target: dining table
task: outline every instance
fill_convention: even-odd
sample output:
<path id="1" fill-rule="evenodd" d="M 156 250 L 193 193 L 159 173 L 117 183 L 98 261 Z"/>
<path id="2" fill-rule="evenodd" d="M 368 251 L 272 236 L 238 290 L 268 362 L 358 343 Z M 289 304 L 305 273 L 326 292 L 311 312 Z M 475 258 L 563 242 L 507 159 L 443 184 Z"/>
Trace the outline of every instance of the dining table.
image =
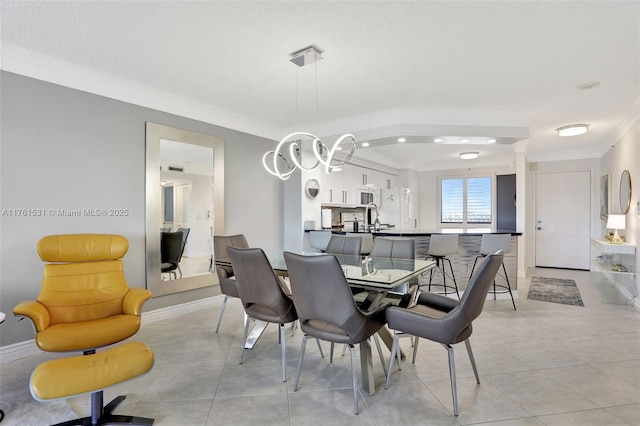
<path id="1" fill-rule="evenodd" d="M 381 303 L 387 303 L 386 298 L 390 293 L 398 295 L 404 294 L 410 291 L 411 286 L 417 285 L 418 277 L 435 267 L 435 262 L 431 260 L 396 258 L 310 252 L 295 252 L 295 253 L 309 256 L 328 255 L 335 256 L 339 263 L 349 286 L 360 291 L 356 292 L 359 308 L 364 311 L 377 309 Z M 360 351 L 362 382 L 362 388 L 371 395 L 375 394 L 375 386 L 373 374 L 373 362 L 370 342 L 366 340 L 360 344 Z M 275 255 L 266 254 L 276 275 L 287 277 L 287 268 L 282 252 Z M 255 325 L 248 336 L 245 348 L 251 349 L 264 331 L 268 323 L 257 320 Z M 393 343 L 393 335 L 385 326 L 380 329 L 378 334 L 389 350 Z M 214 260 L 217 266 L 232 266 L 229 261 Z"/>

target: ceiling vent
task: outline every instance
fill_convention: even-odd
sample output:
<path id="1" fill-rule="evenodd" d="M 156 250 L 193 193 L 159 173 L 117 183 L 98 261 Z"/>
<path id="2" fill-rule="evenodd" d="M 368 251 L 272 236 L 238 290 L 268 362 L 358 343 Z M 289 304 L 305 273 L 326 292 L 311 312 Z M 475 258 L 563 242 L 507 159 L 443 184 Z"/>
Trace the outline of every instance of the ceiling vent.
<path id="1" fill-rule="evenodd" d="M 168 165 L 168 169 L 169 171 L 184 172 L 184 168 L 183 167 L 169 166 Z"/>

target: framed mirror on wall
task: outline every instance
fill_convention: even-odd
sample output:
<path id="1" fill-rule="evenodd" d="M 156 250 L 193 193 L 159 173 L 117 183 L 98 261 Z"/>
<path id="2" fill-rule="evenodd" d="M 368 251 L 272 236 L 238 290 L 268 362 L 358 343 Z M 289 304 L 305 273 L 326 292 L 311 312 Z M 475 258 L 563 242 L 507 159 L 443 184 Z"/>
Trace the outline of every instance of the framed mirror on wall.
<path id="1" fill-rule="evenodd" d="M 212 262 L 213 256 L 213 235 L 217 233 L 224 234 L 224 140 L 217 137 L 153 123 L 146 122 L 146 286 L 155 297 L 217 284 Z M 170 258 L 171 262 L 161 263 L 161 257 Z"/>
<path id="2" fill-rule="evenodd" d="M 631 179 L 630 174 L 628 170 L 624 170 L 621 175 L 619 194 L 619 198 L 621 213 L 625 214 L 629 211 L 631 200 L 632 192 Z"/>

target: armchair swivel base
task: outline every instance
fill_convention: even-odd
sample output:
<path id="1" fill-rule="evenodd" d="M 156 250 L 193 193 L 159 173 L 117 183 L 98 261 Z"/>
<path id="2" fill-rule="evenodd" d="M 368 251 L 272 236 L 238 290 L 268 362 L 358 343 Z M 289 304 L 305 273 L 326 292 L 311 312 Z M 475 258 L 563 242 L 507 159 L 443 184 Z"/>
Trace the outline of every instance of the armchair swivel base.
<path id="1" fill-rule="evenodd" d="M 103 407 L 103 389 L 137 377 L 149 371 L 154 364 L 154 355 L 150 348 L 142 342 L 130 342 L 106 351 L 89 355 L 55 359 L 41 364 L 33 371 L 30 381 L 30 388 L 32 396 L 39 401 L 45 401 L 57 399 L 64 399 L 82 394 L 91 393 L 91 413 L 89 417 L 80 418 L 60 423 L 54 426 L 122 424 L 135 425 L 153 425 L 154 419 L 148 418 L 113 414 L 112 411 L 124 400 L 126 396 L 119 396 L 107 405 Z"/>

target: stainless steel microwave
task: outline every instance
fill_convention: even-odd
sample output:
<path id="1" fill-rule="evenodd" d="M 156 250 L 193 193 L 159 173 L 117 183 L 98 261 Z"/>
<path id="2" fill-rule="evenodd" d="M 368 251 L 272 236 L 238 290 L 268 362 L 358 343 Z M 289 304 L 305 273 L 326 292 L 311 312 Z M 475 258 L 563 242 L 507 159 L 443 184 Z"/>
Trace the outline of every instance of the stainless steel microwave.
<path id="1" fill-rule="evenodd" d="M 357 204 L 362 205 L 366 205 L 370 203 L 377 203 L 378 191 L 374 189 L 369 188 L 365 189 L 356 189 L 356 200 Z"/>

